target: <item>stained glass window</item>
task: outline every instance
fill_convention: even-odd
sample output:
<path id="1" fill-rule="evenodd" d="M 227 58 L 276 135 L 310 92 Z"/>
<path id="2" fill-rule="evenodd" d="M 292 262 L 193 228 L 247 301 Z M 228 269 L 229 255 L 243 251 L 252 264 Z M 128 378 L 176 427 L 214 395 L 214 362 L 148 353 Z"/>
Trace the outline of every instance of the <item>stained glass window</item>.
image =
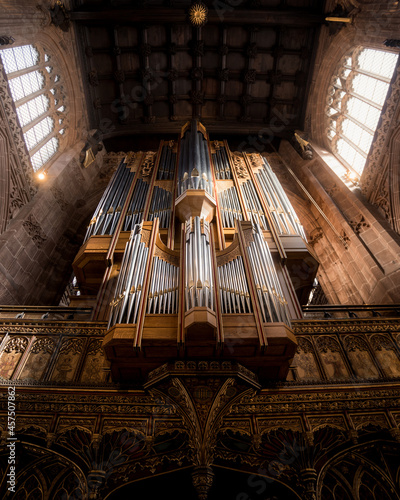
<path id="1" fill-rule="evenodd" d="M 328 120 L 328 137 L 333 150 L 348 169 L 357 175 L 361 175 L 366 161 L 386 98 L 392 77 L 397 63 L 398 55 L 393 53 L 374 49 L 359 48 L 343 59 L 338 72 L 334 77 L 329 93 L 330 97 L 327 110 Z"/>
<path id="2" fill-rule="evenodd" d="M 16 47 L 0 50 L 0 56 L 8 81 L 11 96 L 14 101 L 19 122 L 22 129 L 24 139 L 31 159 L 32 167 L 35 172 L 42 168 L 46 163 L 59 149 L 60 139 L 66 134 L 66 127 L 64 121 L 66 109 L 64 103 L 65 99 L 62 89 L 62 79 L 59 73 L 53 76 L 53 61 L 43 48 L 30 45 Z M 52 66 L 48 65 L 51 59 Z"/>

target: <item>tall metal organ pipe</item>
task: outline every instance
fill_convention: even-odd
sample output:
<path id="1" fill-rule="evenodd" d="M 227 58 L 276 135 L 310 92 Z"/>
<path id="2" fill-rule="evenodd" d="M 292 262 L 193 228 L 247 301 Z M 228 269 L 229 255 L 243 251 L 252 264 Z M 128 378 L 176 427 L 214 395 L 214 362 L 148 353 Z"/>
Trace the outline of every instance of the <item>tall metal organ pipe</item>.
<path id="1" fill-rule="evenodd" d="M 285 322 L 290 328 L 290 316 L 287 302 L 284 296 L 274 262 L 267 242 L 258 223 L 253 226 L 254 241 L 247 247 L 247 251 L 251 265 L 257 292 L 260 307 L 264 322 Z"/>
<path id="2" fill-rule="evenodd" d="M 185 298 L 187 311 L 194 307 L 207 307 L 214 310 L 214 287 L 212 271 L 212 261 L 209 232 L 210 230 L 208 222 L 200 217 L 191 218 L 186 222 L 185 231 L 186 260 L 185 263 Z"/>
<path id="3" fill-rule="evenodd" d="M 132 182 L 135 174 L 129 170 L 123 160 L 113 176 L 104 194 L 97 207 L 93 217 L 88 227 L 85 237 L 85 242 L 93 235 L 104 235 L 113 234 L 117 225 L 120 216 L 121 210 L 125 202 Z"/>
<path id="4" fill-rule="evenodd" d="M 138 310 L 141 298 L 143 284 L 149 249 L 141 240 L 142 236 L 142 225 L 138 224 L 134 228 L 126 245 L 117 282 L 113 300 L 110 305 L 111 309 L 109 319 L 109 328 L 117 323 L 136 323 Z"/>
<path id="5" fill-rule="evenodd" d="M 197 130 L 197 124 L 196 120 L 192 120 L 190 129 L 186 131 L 181 141 L 180 152 L 178 166 L 178 196 L 189 190 L 194 190 L 203 189 L 213 197 L 213 186 L 211 172 L 211 167 L 208 148 L 208 141 L 204 138 L 202 133 Z"/>
<path id="6" fill-rule="evenodd" d="M 303 237 L 307 242 L 307 239 L 303 228 L 282 186 L 265 157 L 263 157 L 263 169 L 259 170 L 256 175 L 258 181 L 269 204 L 269 209 L 278 229 L 281 234 L 297 234 Z"/>

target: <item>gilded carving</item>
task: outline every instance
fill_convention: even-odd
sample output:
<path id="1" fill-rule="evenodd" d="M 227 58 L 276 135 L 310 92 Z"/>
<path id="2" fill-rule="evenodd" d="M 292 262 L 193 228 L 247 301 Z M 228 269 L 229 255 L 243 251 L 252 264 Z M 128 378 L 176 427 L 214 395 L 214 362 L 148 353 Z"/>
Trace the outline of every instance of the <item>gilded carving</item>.
<path id="1" fill-rule="evenodd" d="M 308 417 L 308 420 L 313 430 L 314 431 L 320 428 L 327 427 L 334 427 L 341 430 L 348 430 L 343 416 L 327 416 L 325 417 Z"/>
<path id="2" fill-rule="evenodd" d="M 242 179 L 245 179 L 249 177 L 249 174 L 246 167 L 244 159 L 239 153 L 233 153 L 232 155 L 233 165 L 235 170 L 238 177 Z"/>
<path id="3" fill-rule="evenodd" d="M 61 417 L 58 422 L 57 427 L 57 434 L 63 433 L 71 429 L 79 428 L 90 433 L 94 432 L 95 424 L 95 418 L 81 418 Z"/>
<path id="4" fill-rule="evenodd" d="M 151 174 L 155 163 L 156 153 L 154 152 L 148 152 L 146 154 L 141 167 L 141 176 L 145 178 L 150 177 Z"/>
<path id="5" fill-rule="evenodd" d="M 15 337 L 10 340 L 7 343 L 5 347 L 3 352 L 6 353 L 12 353 L 13 351 L 16 353 L 23 353 L 25 350 L 28 344 L 28 342 L 27 338 L 23 337 Z"/>
<path id="6" fill-rule="evenodd" d="M 297 417 L 298 418 L 291 418 L 285 419 L 279 418 L 275 419 L 258 419 L 258 427 L 261 434 L 267 433 L 276 430 L 280 429 L 296 431 L 302 432 L 303 430 L 301 419 Z"/>
<path id="7" fill-rule="evenodd" d="M 359 430 L 366 427 L 370 425 L 381 428 L 386 429 L 390 428 L 390 426 L 386 416 L 383 414 L 375 414 L 371 414 L 359 415 L 350 415 L 356 429 Z"/>

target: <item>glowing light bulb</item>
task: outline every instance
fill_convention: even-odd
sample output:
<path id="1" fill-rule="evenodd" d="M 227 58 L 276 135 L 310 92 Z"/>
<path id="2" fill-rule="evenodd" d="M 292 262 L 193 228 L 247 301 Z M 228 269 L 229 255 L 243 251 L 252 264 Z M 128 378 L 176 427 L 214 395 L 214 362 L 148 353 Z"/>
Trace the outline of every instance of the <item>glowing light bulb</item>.
<path id="1" fill-rule="evenodd" d="M 354 172 L 351 172 L 349 176 L 350 180 L 355 181 L 358 179 L 358 175 Z"/>
<path id="2" fill-rule="evenodd" d="M 38 178 L 41 180 L 44 180 L 46 178 L 46 174 L 45 172 L 41 172 L 38 174 Z"/>

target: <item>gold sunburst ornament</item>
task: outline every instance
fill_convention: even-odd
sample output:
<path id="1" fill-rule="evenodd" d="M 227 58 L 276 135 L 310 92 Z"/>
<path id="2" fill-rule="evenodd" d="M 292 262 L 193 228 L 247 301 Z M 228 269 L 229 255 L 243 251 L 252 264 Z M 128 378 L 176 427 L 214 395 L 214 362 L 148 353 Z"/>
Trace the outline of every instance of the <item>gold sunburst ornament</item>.
<path id="1" fill-rule="evenodd" d="M 205 24 L 207 21 L 208 8 L 202 3 L 195 3 L 190 7 L 189 12 L 189 19 L 191 23 L 195 26 L 199 27 Z"/>

